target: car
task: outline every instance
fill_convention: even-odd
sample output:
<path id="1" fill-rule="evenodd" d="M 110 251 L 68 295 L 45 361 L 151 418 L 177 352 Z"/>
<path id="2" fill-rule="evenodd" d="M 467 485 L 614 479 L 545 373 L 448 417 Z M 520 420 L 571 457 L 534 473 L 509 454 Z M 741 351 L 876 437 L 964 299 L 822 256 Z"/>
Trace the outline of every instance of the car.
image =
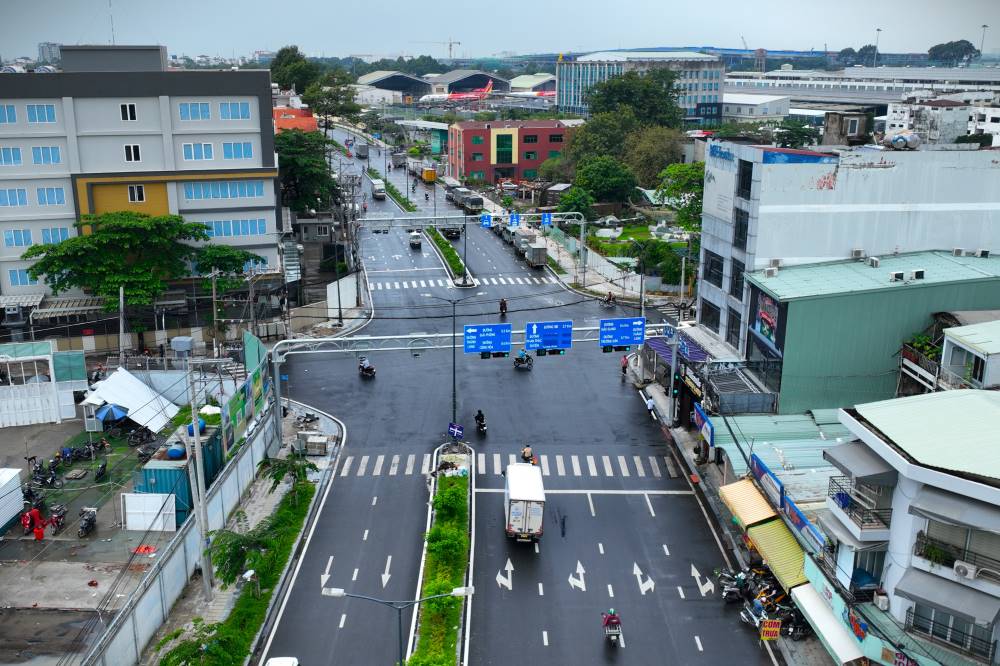
<path id="1" fill-rule="evenodd" d="M 422 237 L 421 232 L 415 231 L 409 234 L 409 244 L 411 248 L 417 249 L 421 247 L 422 241 Z"/>
<path id="2" fill-rule="evenodd" d="M 264 666 L 299 666 L 299 660 L 294 657 L 272 657 L 267 660 Z"/>

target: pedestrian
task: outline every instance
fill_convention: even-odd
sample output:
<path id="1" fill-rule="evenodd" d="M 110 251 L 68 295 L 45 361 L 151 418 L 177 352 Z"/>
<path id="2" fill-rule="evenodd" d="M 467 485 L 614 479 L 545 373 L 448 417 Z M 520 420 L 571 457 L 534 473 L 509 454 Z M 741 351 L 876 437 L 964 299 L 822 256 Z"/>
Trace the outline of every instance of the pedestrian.
<path id="1" fill-rule="evenodd" d="M 629 362 L 627 354 L 622 356 L 621 363 L 621 369 L 623 378 L 627 372 Z"/>
<path id="2" fill-rule="evenodd" d="M 44 528 L 44 524 L 39 524 L 33 529 L 35 541 L 43 541 L 45 532 Z"/>
<path id="3" fill-rule="evenodd" d="M 656 407 L 655 402 L 650 394 L 646 401 L 646 407 L 651 417 L 655 417 L 655 411 Z"/>
<path id="4" fill-rule="evenodd" d="M 163 344 L 162 343 L 158 345 L 158 351 L 160 359 L 164 358 L 165 354 L 165 349 Z"/>

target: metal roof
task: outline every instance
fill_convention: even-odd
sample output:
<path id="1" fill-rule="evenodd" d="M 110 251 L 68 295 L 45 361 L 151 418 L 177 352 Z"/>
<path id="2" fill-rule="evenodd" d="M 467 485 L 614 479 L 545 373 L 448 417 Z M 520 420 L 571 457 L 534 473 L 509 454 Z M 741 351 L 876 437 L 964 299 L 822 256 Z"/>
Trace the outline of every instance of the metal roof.
<path id="1" fill-rule="evenodd" d="M 769 79 L 815 79 L 838 80 L 857 80 L 915 82 L 925 81 L 932 82 L 957 82 L 966 81 L 989 82 L 1000 82 L 1000 69 L 990 68 L 887 67 L 851 67 L 841 70 L 828 71 L 806 70 L 774 70 L 766 72 L 739 71 L 727 72 L 726 77 Z"/>
<path id="2" fill-rule="evenodd" d="M 4 295 L 0 296 L 0 307 L 12 306 L 31 307 L 37 307 L 44 298 L 44 294 L 12 294 L 10 295 Z"/>
<path id="3" fill-rule="evenodd" d="M 463 69 L 457 69 L 424 80 L 436 84 L 445 83 L 449 84 L 467 78 L 474 76 L 485 76 L 492 79 L 506 83 L 506 79 L 481 70 Z"/>
<path id="4" fill-rule="evenodd" d="M 447 131 L 450 126 L 446 123 L 420 120 L 403 120 L 395 122 L 398 125 L 420 130 L 434 130 Z"/>
<path id="5" fill-rule="evenodd" d="M 985 355 L 1000 354 L 1000 319 L 988 322 L 980 323 L 944 329 L 945 336 L 950 337 L 961 343 L 963 347 L 977 351 Z"/>
<path id="6" fill-rule="evenodd" d="M 920 464 L 949 471 L 1000 480 L 1000 449 L 997 445 L 997 423 L 1000 423 L 1000 392 L 981 390 L 951 390 L 857 405 L 854 409 L 895 446 L 907 454 Z M 952 442 L 961 447 L 961 455 L 956 455 L 956 448 L 942 444 Z"/>
<path id="7" fill-rule="evenodd" d="M 35 310 L 32 316 L 34 321 L 62 316 L 85 314 L 104 310 L 104 299 L 97 297 L 63 297 L 57 298 L 49 297 L 44 300 L 44 306 Z"/>
<path id="8" fill-rule="evenodd" d="M 879 268 L 873 268 L 867 261 L 849 260 L 778 268 L 778 275 L 766 278 L 761 270 L 747 275 L 747 280 L 782 301 L 852 293 L 880 291 L 894 289 L 911 289 L 930 284 L 939 284 L 981 280 L 995 280 L 1000 277 L 1000 257 L 953 256 L 951 252 L 925 251 L 879 257 Z M 911 279 L 911 272 L 918 269 L 925 271 L 923 279 Z M 902 271 L 905 279 L 891 282 L 890 274 Z"/>
<path id="9" fill-rule="evenodd" d="M 723 104 L 736 104 L 751 105 L 772 103 L 772 102 L 791 99 L 785 95 L 749 94 L 751 93 L 723 93 Z"/>
<path id="10" fill-rule="evenodd" d="M 577 62 L 626 61 L 685 61 L 696 60 L 710 62 L 720 62 L 720 57 L 692 51 L 602 51 L 588 54 L 577 58 Z"/>
<path id="11" fill-rule="evenodd" d="M 529 89 L 556 79 L 555 75 L 544 73 L 538 73 L 534 74 L 526 74 L 517 76 L 510 80 L 511 89 L 520 89 L 525 88 Z"/>

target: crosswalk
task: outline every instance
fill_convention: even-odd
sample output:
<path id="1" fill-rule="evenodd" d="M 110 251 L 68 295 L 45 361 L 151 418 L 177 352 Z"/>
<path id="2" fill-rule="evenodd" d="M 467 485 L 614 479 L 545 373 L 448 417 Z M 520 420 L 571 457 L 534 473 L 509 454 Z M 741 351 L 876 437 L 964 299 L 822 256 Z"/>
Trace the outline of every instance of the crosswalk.
<path id="1" fill-rule="evenodd" d="M 550 455 L 538 455 L 538 461 L 543 476 L 569 477 L 676 478 L 680 476 L 676 463 L 669 455 Z M 345 456 L 337 473 L 339 477 L 356 476 L 409 476 L 415 474 L 427 475 L 431 470 L 432 461 L 431 454 L 384 454 L 376 455 Z M 508 464 L 520 462 L 517 454 L 477 453 L 476 473 L 483 476 L 499 476 Z"/>
<path id="2" fill-rule="evenodd" d="M 452 288 L 451 281 L 444 279 L 423 279 L 393 280 L 374 280 L 370 282 L 372 291 L 410 289 L 422 289 L 438 287 Z M 553 284 L 557 281 L 550 276 L 538 277 L 524 276 L 526 277 L 484 277 L 478 278 L 480 285 L 522 285 Z"/>

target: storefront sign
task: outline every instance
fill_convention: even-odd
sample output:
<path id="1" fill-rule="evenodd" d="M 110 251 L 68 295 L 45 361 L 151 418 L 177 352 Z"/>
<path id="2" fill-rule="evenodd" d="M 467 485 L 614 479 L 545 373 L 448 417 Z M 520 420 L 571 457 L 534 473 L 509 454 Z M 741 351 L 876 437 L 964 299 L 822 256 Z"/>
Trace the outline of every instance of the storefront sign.
<path id="1" fill-rule="evenodd" d="M 884 663 L 890 663 L 894 666 L 919 666 L 919 662 L 910 658 L 906 655 L 900 652 L 895 651 L 887 647 L 882 647 L 881 654 L 881 661 Z"/>
<path id="2" fill-rule="evenodd" d="M 770 499 L 773 505 L 781 508 L 784 495 L 783 483 L 776 477 L 756 454 L 752 454 L 750 462 L 750 470 Z"/>
<path id="3" fill-rule="evenodd" d="M 711 446 L 714 446 L 714 426 L 711 420 L 702 407 L 700 403 L 695 403 L 694 407 L 695 415 L 695 422 L 703 439 Z"/>
<path id="4" fill-rule="evenodd" d="M 772 640 L 779 638 L 781 631 L 781 619 L 765 619 L 762 623 L 760 631 L 760 637 L 761 641 Z"/>
<path id="5" fill-rule="evenodd" d="M 789 497 L 784 495 L 781 509 L 787 518 L 789 523 L 796 529 L 805 541 L 811 545 L 815 552 L 821 552 L 825 545 L 825 538 L 821 532 L 812 524 Z"/>

